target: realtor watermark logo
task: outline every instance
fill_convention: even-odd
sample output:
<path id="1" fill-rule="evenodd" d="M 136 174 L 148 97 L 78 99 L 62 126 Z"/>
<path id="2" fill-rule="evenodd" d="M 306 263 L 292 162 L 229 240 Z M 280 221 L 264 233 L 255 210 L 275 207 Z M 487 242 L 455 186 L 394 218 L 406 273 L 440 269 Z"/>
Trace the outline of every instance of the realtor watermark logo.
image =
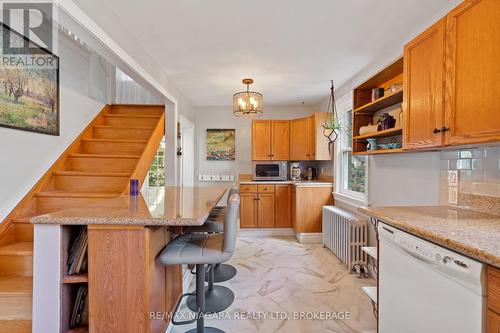
<path id="1" fill-rule="evenodd" d="M 56 51 L 57 41 L 57 26 L 54 22 L 56 13 L 52 2 L 42 1 L 1 1 L 2 32 L 1 35 L 1 59 L 0 66 L 9 69 L 57 69 L 57 58 L 53 55 Z"/>

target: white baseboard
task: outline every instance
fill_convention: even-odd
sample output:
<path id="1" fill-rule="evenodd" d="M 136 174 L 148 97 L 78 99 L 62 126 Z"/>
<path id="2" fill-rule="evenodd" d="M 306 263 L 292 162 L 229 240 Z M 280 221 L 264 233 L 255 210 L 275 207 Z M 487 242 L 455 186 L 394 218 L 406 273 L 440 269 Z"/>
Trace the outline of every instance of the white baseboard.
<path id="1" fill-rule="evenodd" d="M 322 243 L 322 233 L 296 233 L 295 235 L 299 243 L 306 244 L 318 244 Z"/>
<path id="2" fill-rule="evenodd" d="M 295 232 L 290 228 L 253 228 L 251 229 L 239 229 L 239 236 L 246 237 L 295 237 Z"/>

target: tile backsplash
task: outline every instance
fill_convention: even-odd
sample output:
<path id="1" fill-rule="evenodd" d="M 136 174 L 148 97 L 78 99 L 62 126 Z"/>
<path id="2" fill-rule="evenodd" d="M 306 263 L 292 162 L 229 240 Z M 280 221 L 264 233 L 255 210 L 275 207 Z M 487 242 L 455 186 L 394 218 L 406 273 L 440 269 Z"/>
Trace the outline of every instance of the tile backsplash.
<path id="1" fill-rule="evenodd" d="M 493 147 L 469 148 L 465 148 L 457 150 L 451 150 L 441 151 L 440 162 L 440 203 L 458 206 L 500 215 L 500 146 L 491 146 Z"/>

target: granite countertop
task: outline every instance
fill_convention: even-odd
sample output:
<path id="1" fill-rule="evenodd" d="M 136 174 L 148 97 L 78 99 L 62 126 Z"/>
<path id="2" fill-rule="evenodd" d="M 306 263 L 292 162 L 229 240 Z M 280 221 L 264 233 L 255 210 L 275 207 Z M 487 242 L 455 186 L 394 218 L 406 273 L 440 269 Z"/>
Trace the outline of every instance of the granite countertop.
<path id="1" fill-rule="evenodd" d="M 442 246 L 483 262 L 500 268 L 500 216 L 488 214 L 470 210 L 446 206 L 401 206 L 399 207 L 381 207 L 359 208 L 360 212 L 378 219 L 397 228 Z"/>
<path id="2" fill-rule="evenodd" d="M 211 211 L 223 196 L 227 189 L 226 187 L 181 187 L 168 186 L 160 188 L 152 188 L 141 192 L 139 196 L 132 197 L 126 196 L 121 196 L 114 198 L 96 200 L 96 207 L 92 207 L 68 209 L 34 217 L 29 221 L 34 224 L 51 224 L 74 225 L 104 224 L 158 226 L 195 226 L 203 224 Z"/>

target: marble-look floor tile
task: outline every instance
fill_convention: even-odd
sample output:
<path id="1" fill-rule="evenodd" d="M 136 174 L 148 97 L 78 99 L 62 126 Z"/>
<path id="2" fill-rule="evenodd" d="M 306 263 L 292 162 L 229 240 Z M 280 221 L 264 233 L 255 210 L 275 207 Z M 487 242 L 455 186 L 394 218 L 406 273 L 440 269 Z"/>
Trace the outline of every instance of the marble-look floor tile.
<path id="1" fill-rule="evenodd" d="M 368 279 L 358 279 L 354 274 L 348 274 L 346 267 L 327 249 L 315 244 L 300 244 L 293 238 L 240 237 L 238 241 L 237 249 L 233 257 L 228 263 L 235 266 L 239 272 L 234 279 L 221 284 L 231 288 L 235 294 L 235 303 L 217 318 L 210 318 L 205 321 L 206 325 L 219 328 L 228 333 L 264 332 L 289 333 L 321 332 L 344 333 L 376 333 L 376 321 L 373 315 L 371 302 L 361 290 L 362 286 L 375 285 L 375 281 Z M 173 333 L 184 332 L 196 325 L 173 326 Z M 190 312 L 184 304 L 180 311 Z M 347 318 L 331 318 L 335 316 L 350 316 Z M 313 315 L 324 317 L 312 318 Z"/>

